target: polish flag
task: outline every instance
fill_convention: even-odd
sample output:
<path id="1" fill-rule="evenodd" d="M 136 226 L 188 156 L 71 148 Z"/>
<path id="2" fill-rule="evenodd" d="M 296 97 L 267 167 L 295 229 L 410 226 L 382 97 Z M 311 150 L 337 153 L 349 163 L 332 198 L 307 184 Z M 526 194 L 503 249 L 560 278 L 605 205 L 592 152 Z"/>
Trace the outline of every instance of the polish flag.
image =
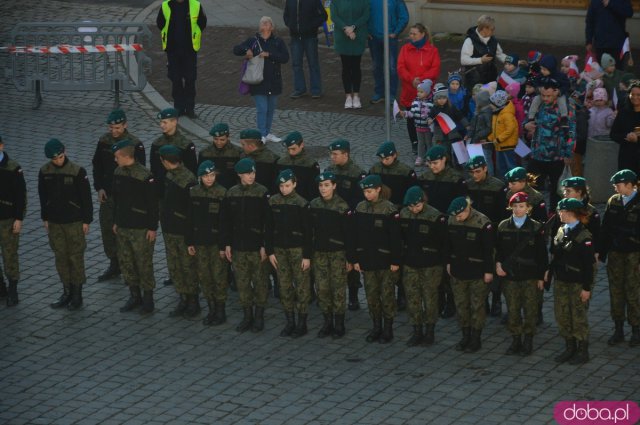
<path id="1" fill-rule="evenodd" d="M 591 72 L 592 70 L 591 63 L 592 65 L 593 60 L 593 56 L 591 55 L 589 55 L 586 62 L 585 67 L 584 73 L 585 72 Z"/>
<path id="2" fill-rule="evenodd" d="M 629 52 L 630 52 L 630 41 L 629 37 L 626 37 L 620 53 L 620 59 L 623 59 L 624 55 Z"/>
<path id="3" fill-rule="evenodd" d="M 445 135 L 447 135 L 453 130 L 457 127 L 454 121 L 451 117 L 446 114 L 441 112 L 435 118 L 442 131 Z"/>
<path id="4" fill-rule="evenodd" d="M 570 76 L 576 78 L 579 76 L 580 72 L 578 67 L 575 61 L 571 61 L 570 64 L 569 68 L 570 68 L 568 73 L 569 75 Z"/>
<path id="5" fill-rule="evenodd" d="M 504 71 L 500 74 L 498 81 L 499 85 L 504 89 L 510 84 L 517 82 L 512 78 Z"/>

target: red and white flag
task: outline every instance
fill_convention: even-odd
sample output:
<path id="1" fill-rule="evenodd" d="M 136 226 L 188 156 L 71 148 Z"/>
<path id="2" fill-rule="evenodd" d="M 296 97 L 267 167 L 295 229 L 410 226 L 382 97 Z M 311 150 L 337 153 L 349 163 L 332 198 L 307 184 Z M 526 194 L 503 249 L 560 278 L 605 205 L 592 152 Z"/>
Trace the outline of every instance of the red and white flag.
<path id="1" fill-rule="evenodd" d="M 628 37 L 626 37 L 620 53 L 620 60 L 622 60 L 625 54 L 629 52 L 630 52 L 630 38 Z"/>
<path id="2" fill-rule="evenodd" d="M 576 78 L 579 76 L 580 72 L 578 67 L 575 61 L 570 61 L 569 70 L 569 76 Z"/>
<path id="3" fill-rule="evenodd" d="M 445 135 L 447 135 L 453 130 L 457 127 L 454 121 L 451 117 L 446 114 L 441 112 L 435 118 L 442 131 Z"/>
<path id="4" fill-rule="evenodd" d="M 594 59 L 593 60 L 593 55 L 588 55 L 587 60 L 585 66 L 584 72 L 591 72 L 592 70 L 592 69 L 591 65 Z"/>
<path id="5" fill-rule="evenodd" d="M 504 70 L 500 75 L 498 79 L 498 83 L 503 89 L 507 87 L 508 85 L 516 82 L 513 78 L 508 75 Z"/>

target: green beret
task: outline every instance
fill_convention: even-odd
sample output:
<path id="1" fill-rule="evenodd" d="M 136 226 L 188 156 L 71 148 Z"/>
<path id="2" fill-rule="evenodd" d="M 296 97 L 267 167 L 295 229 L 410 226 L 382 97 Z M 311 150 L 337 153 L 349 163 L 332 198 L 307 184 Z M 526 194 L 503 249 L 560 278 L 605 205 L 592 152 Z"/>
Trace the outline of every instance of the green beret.
<path id="1" fill-rule="evenodd" d="M 374 188 L 383 186 L 382 185 L 382 181 L 380 176 L 376 174 L 372 174 L 363 178 L 359 183 L 361 189 Z"/>
<path id="2" fill-rule="evenodd" d="M 64 152 L 65 150 L 65 146 L 58 139 L 52 138 L 45 145 L 45 156 L 48 158 L 52 158 Z"/>
<path id="3" fill-rule="evenodd" d="M 295 175 L 293 171 L 290 169 L 284 169 L 278 174 L 277 179 L 277 183 L 279 184 L 286 183 L 287 181 L 295 179 Z"/>
<path id="4" fill-rule="evenodd" d="M 256 167 L 256 165 L 254 160 L 250 158 L 242 158 L 235 164 L 234 169 L 237 174 L 242 174 L 254 172 L 256 171 L 255 165 Z"/>
<path id="5" fill-rule="evenodd" d="M 613 184 L 630 182 L 635 184 L 638 180 L 637 174 L 631 170 L 627 169 L 623 169 L 614 174 L 609 181 Z"/>
<path id="6" fill-rule="evenodd" d="M 572 211 L 585 208 L 585 204 L 581 201 L 577 199 L 573 198 L 563 198 L 558 202 L 556 210 L 567 210 Z"/>
<path id="7" fill-rule="evenodd" d="M 286 146 L 284 147 L 289 147 L 295 144 L 300 144 L 303 140 L 301 133 L 297 131 L 294 131 L 290 133 L 284 138 L 282 143 Z"/>
<path id="8" fill-rule="evenodd" d="M 424 201 L 424 193 L 422 189 L 418 186 L 412 186 L 407 190 L 403 201 L 404 205 L 408 205 L 411 206 Z"/>
<path id="9" fill-rule="evenodd" d="M 467 170 L 471 170 L 479 168 L 487 165 L 487 161 L 483 155 L 477 155 L 475 156 L 470 158 L 468 162 L 464 165 Z"/>
<path id="10" fill-rule="evenodd" d="M 133 142 L 128 139 L 124 139 L 112 145 L 111 149 L 113 153 L 123 148 L 130 146 L 134 146 Z"/>
<path id="11" fill-rule="evenodd" d="M 335 140 L 329 144 L 329 150 L 332 151 L 338 150 L 350 152 L 350 144 L 347 140 L 343 139 L 338 139 L 336 140 Z"/>
<path id="12" fill-rule="evenodd" d="M 525 168 L 521 167 L 516 167 L 506 173 L 504 177 L 507 181 L 508 182 L 513 182 L 517 181 L 526 180 L 527 178 L 527 172 Z"/>
<path id="13" fill-rule="evenodd" d="M 428 161 L 433 161 L 441 159 L 445 157 L 447 152 L 445 147 L 441 145 L 436 145 L 429 149 L 427 153 L 426 158 Z"/>
<path id="14" fill-rule="evenodd" d="M 577 177 L 573 177 L 565 179 L 560 184 L 564 187 L 586 187 L 586 181 L 583 177 L 579 177 L 575 176 Z"/>
<path id="15" fill-rule="evenodd" d="M 216 123 L 211 129 L 209 133 L 212 137 L 228 136 L 230 133 L 228 124 L 224 123 Z"/>
<path id="16" fill-rule="evenodd" d="M 108 124 L 119 124 L 124 123 L 127 121 L 125 113 L 122 109 L 115 109 L 109 114 L 107 119 L 106 122 Z"/>
<path id="17" fill-rule="evenodd" d="M 321 173 L 316 177 L 316 182 L 320 183 L 321 182 L 328 180 L 333 181 L 331 182 L 336 182 L 336 178 L 335 174 L 329 171 L 325 171 Z"/>
<path id="18" fill-rule="evenodd" d="M 164 109 L 157 114 L 157 118 L 162 120 L 163 119 L 176 118 L 176 120 L 179 116 L 179 112 L 174 108 L 169 107 L 171 108 L 168 108 Z"/>
<path id="19" fill-rule="evenodd" d="M 209 174 L 215 172 L 215 165 L 213 161 L 209 160 L 204 160 L 198 167 L 197 173 L 198 177 Z"/>
<path id="20" fill-rule="evenodd" d="M 181 149 L 176 146 L 172 145 L 165 145 L 159 148 L 159 154 L 162 156 L 172 155 L 177 156 L 181 156 L 182 152 Z"/>
<path id="21" fill-rule="evenodd" d="M 240 139 L 251 139 L 260 140 L 262 139 L 262 135 L 259 130 L 255 129 L 245 129 L 240 132 Z"/>
<path id="22" fill-rule="evenodd" d="M 465 210 L 470 204 L 468 199 L 465 197 L 461 196 L 454 199 L 453 200 L 449 206 L 447 210 L 447 213 L 451 215 L 455 215 L 459 214 Z"/>
<path id="23" fill-rule="evenodd" d="M 391 156 L 397 152 L 397 151 L 396 147 L 394 143 L 390 141 L 385 141 L 385 142 L 381 144 L 376 153 L 376 157 L 377 156 L 384 158 Z"/>

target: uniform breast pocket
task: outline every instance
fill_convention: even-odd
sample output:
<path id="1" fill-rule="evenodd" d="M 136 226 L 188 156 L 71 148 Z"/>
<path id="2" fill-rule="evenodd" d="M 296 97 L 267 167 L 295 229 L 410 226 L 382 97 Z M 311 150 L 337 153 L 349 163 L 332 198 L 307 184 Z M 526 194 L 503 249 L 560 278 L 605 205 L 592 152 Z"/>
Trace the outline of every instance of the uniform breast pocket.
<path id="1" fill-rule="evenodd" d="M 341 186 L 345 189 L 350 189 L 351 187 L 351 182 L 347 180 L 343 180 Z"/>
<path id="2" fill-rule="evenodd" d="M 72 185 L 73 183 L 73 177 L 67 176 L 63 179 L 64 186 L 65 185 Z"/>
<path id="3" fill-rule="evenodd" d="M 219 207 L 220 207 L 218 203 L 213 203 L 209 204 L 209 213 L 218 213 L 219 211 Z"/>
<path id="4" fill-rule="evenodd" d="M 428 234 L 429 232 L 429 226 L 424 224 L 422 224 L 421 226 L 420 224 L 418 231 L 422 234 Z"/>
<path id="5" fill-rule="evenodd" d="M 466 235 L 466 240 L 473 241 L 475 241 L 477 238 L 477 234 L 474 232 L 467 232 Z"/>
<path id="6" fill-rule="evenodd" d="M 638 214 L 634 212 L 633 213 L 629 213 L 627 216 L 627 221 L 633 223 L 637 222 L 638 218 Z"/>
<path id="7" fill-rule="evenodd" d="M 383 220 L 381 219 L 378 219 L 374 220 L 374 227 L 378 228 L 382 228 L 383 226 Z"/>

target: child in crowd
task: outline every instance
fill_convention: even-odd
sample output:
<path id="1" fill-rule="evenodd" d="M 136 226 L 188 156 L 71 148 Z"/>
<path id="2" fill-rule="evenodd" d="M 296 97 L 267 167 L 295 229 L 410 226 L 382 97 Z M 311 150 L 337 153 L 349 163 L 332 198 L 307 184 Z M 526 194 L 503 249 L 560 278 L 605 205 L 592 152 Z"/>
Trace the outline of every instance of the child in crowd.
<path id="1" fill-rule="evenodd" d="M 418 152 L 415 161 L 415 166 L 422 166 L 426 153 L 432 145 L 433 134 L 430 126 L 428 122 L 429 113 L 433 105 L 432 100 L 431 90 L 433 82 L 429 79 L 426 79 L 417 86 L 417 96 L 412 103 L 410 110 L 405 111 L 401 111 L 401 115 L 406 118 L 413 118 L 415 124 L 418 140 Z"/>
<path id="2" fill-rule="evenodd" d="M 602 79 L 609 98 L 613 100 L 616 96 L 618 101 L 624 98 L 625 92 L 621 90 L 619 86 L 621 81 L 626 77 L 627 81 L 635 77 L 631 74 L 628 77 L 625 72 L 616 68 L 616 60 L 610 55 L 606 53 L 602 55 L 601 62 L 604 73 Z M 613 106 L 617 107 L 617 102 L 614 101 L 615 105 Z"/>
<path id="3" fill-rule="evenodd" d="M 465 140 L 471 143 L 482 143 L 483 152 L 487 162 L 488 171 L 489 175 L 494 176 L 493 151 L 493 143 L 487 143 L 487 138 L 491 133 L 493 111 L 490 105 L 490 95 L 488 91 L 484 90 L 480 90 L 476 97 L 476 112 L 471 120 Z"/>
<path id="4" fill-rule="evenodd" d="M 515 108 L 509 99 L 509 95 L 505 92 L 500 90 L 490 96 L 490 103 L 493 110 L 492 125 L 492 131 L 488 138 L 488 140 L 494 143 L 496 152 L 496 174 L 501 177 L 507 172 L 517 166 L 516 157 L 514 150 L 517 144 L 518 138 L 518 125 L 515 114 Z"/>
<path id="5" fill-rule="evenodd" d="M 461 112 L 456 108 L 450 104 L 447 89 L 443 84 L 439 83 L 435 86 L 434 96 L 433 94 L 434 103 L 429 113 L 428 125 L 434 125 L 433 134 L 433 145 L 445 145 L 450 156 L 451 152 L 451 141 L 462 140 L 462 134 L 468 122 Z M 455 128 L 449 132 L 441 127 L 436 118 L 441 113 L 448 115 L 455 123 Z"/>
<path id="6" fill-rule="evenodd" d="M 448 95 L 450 104 L 461 112 L 464 116 L 468 116 L 468 101 L 466 88 L 462 87 L 462 77 L 458 71 L 453 72 L 448 74 L 447 84 L 448 86 Z"/>
<path id="7" fill-rule="evenodd" d="M 540 66 L 539 62 L 542 57 L 542 52 L 532 50 L 528 52 L 527 62 L 528 64 L 529 76 L 536 78 L 540 76 Z"/>
<path id="8" fill-rule="evenodd" d="M 476 97 L 478 93 L 482 90 L 482 84 L 477 83 L 472 89 L 472 94 L 469 100 L 468 105 L 469 112 L 468 116 L 470 120 L 475 115 L 476 109 Z"/>
<path id="9" fill-rule="evenodd" d="M 560 72 L 568 76 L 571 90 L 575 89 L 577 82 L 579 78 L 579 69 L 577 65 L 577 60 L 580 58 L 576 55 L 568 55 L 563 58 L 561 62 Z"/>
<path id="10" fill-rule="evenodd" d="M 534 77 L 529 76 L 526 81 L 524 89 L 524 93 L 521 99 L 525 116 L 528 116 L 531 104 L 533 100 L 537 94 L 537 85 Z"/>
<path id="11" fill-rule="evenodd" d="M 614 111 L 610 108 L 606 89 L 602 88 L 596 88 L 593 93 L 593 99 L 592 106 L 589 110 L 590 114 L 589 114 L 588 137 L 601 136 L 609 135 L 615 116 Z"/>
<path id="12" fill-rule="evenodd" d="M 518 55 L 512 53 L 506 56 L 504 64 L 504 71 L 507 75 L 520 84 L 524 84 L 526 80 L 527 76 L 527 70 L 519 66 L 519 59 Z"/>
<path id="13" fill-rule="evenodd" d="M 568 126 L 568 112 L 567 99 L 570 89 L 570 85 L 568 77 L 557 70 L 557 61 L 555 57 L 551 55 L 545 55 L 539 60 L 540 72 L 540 76 L 543 77 L 551 78 L 557 81 L 559 85 L 560 95 L 557 100 L 562 128 Z M 538 95 L 533 101 L 530 107 L 528 116 L 529 120 L 534 120 L 536 115 L 539 110 L 541 102 L 541 99 Z"/>
<path id="14" fill-rule="evenodd" d="M 522 128 L 522 124 L 524 121 L 525 116 L 523 103 L 519 97 L 521 86 L 519 82 L 515 82 L 508 85 L 505 89 L 506 93 L 509 95 L 509 99 L 513 105 L 515 109 L 515 115 L 518 123 L 519 131 L 519 135 L 521 135 L 523 130 Z"/>

